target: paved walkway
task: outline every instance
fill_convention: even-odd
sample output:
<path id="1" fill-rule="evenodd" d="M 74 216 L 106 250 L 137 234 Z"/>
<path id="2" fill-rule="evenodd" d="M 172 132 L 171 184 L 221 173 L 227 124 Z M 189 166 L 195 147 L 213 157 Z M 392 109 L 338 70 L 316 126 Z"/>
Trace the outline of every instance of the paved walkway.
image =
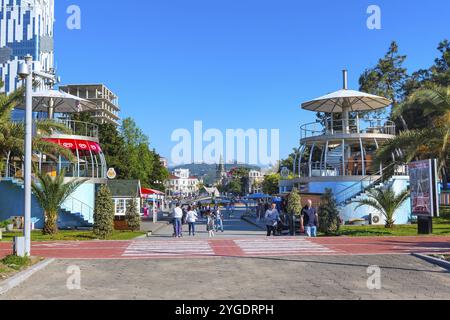
<path id="1" fill-rule="evenodd" d="M 242 238 L 190 239 L 157 239 L 126 241 L 98 241 L 76 242 L 52 242 L 32 243 L 32 255 L 54 258 L 71 259 L 144 259 L 171 258 L 207 257 L 251 257 L 272 256 L 279 257 L 296 255 L 313 256 L 329 255 L 338 256 L 365 255 L 380 255 L 387 254 L 404 255 L 414 253 L 433 253 L 450 254 L 450 237 L 437 237 L 361 238 L 325 238 L 311 239 L 287 237 L 283 238 L 249 237 Z M 12 243 L 1 243 L 0 248 L 0 257 L 11 253 Z"/>
<path id="2" fill-rule="evenodd" d="M 370 300 L 379 299 L 450 299 L 450 274 L 444 270 L 408 255 L 381 256 L 336 256 L 260 258 L 237 257 L 202 259 L 152 260 L 118 260 L 114 261 L 96 260 L 58 260 L 45 269 L 37 273 L 22 285 L 12 290 L 0 298 L 7 300 L 35 299 L 39 300 L 56 299 L 71 300 L 78 299 L 85 300 L 108 299 L 114 300 L 137 299 L 154 299 L 221 300 L 250 299 L 254 300 L 269 299 L 297 299 L 301 300 L 332 299 Z M 381 290 L 372 290 L 367 287 L 369 277 L 368 266 L 378 265 L 381 269 Z M 66 285 L 70 275 L 66 272 L 70 266 L 81 268 L 81 286 L 79 290 L 69 290 Z"/>
<path id="3" fill-rule="evenodd" d="M 145 237 L 131 241 L 98 241 L 76 242 L 37 242 L 32 244 L 32 255 L 54 258 L 69 259 L 169 259 L 197 257 L 205 258 L 218 257 L 271 257 L 302 256 L 325 256 L 378 255 L 388 254 L 403 255 L 414 253 L 450 253 L 450 237 L 388 237 L 354 238 L 342 237 L 307 239 L 303 237 L 265 237 L 265 232 L 258 227 L 241 220 L 239 212 L 234 215 L 225 214 L 225 233 L 217 232 L 215 238 L 209 238 L 206 229 L 206 222 L 202 220 L 198 222 L 196 237 L 189 237 L 187 233 L 187 226 L 184 226 L 184 238 L 172 238 L 173 230 L 172 225 L 163 225 L 149 238 Z M 12 243 L 0 243 L 0 257 L 10 254 L 12 250 Z"/>

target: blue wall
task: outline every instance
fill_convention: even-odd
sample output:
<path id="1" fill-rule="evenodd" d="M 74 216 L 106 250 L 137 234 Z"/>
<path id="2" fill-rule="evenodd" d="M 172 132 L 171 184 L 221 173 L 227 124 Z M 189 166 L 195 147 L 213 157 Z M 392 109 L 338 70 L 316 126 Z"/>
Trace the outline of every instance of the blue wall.
<path id="1" fill-rule="evenodd" d="M 21 187 L 10 181 L 0 181 L 0 221 L 8 220 L 12 216 L 24 216 L 24 191 Z M 76 198 L 94 208 L 95 198 L 95 190 L 96 186 L 95 184 L 85 183 L 78 188 L 72 195 Z M 78 217 L 72 214 L 65 212 L 60 212 L 58 223 L 59 228 L 68 228 L 85 227 L 86 223 Z M 44 225 L 44 218 L 43 211 L 34 196 L 32 196 L 32 218 L 36 218 L 41 220 L 34 226 L 38 229 L 42 229 Z"/>
<path id="2" fill-rule="evenodd" d="M 0 184 L 0 221 L 8 220 L 13 216 L 24 216 L 24 190 L 20 187 L 11 182 L 7 181 L 2 181 Z M 34 196 L 32 198 L 32 218 L 37 218 L 41 220 L 34 226 L 40 230 L 44 225 L 44 221 L 43 210 L 41 209 Z"/>

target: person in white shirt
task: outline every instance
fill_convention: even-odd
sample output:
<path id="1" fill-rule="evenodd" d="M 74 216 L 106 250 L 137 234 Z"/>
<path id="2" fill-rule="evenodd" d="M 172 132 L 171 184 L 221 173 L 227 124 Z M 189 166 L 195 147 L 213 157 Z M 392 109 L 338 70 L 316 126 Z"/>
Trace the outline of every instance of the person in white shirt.
<path id="1" fill-rule="evenodd" d="M 186 222 L 188 223 L 189 227 L 189 236 L 191 236 L 191 235 L 195 237 L 195 225 L 197 221 L 198 217 L 198 215 L 197 213 L 193 208 L 189 206 L 186 218 Z"/>
<path id="2" fill-rule="evenodd" d="M 180 204 L 177 204 L 173 211 L 174 225 L 175 237 L 179 237 L 178 238 L 182 237 L 182 224 L 183 212 L 180 206 Z"/>
<path id="3" fill-rule="evenodd" d="M 219 206 L 217 206 L 215 210 L 215 230 L 217 233 L 220 229 L 223 234 L 224 231 L 223 220 L 223 216 L 222 214 Z"/>

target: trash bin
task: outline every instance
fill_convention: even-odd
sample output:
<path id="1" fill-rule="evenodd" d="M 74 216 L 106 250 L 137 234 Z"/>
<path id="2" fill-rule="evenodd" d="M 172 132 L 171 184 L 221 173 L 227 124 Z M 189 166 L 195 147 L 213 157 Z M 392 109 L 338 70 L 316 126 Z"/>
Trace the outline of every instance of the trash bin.
<path id="1" fill-rule="evenodd" d="M 418 231 L 419 235 L 429 235 L 433 233 L 433 218 L 430 216 L 419 216 L 418 219 Z"/>

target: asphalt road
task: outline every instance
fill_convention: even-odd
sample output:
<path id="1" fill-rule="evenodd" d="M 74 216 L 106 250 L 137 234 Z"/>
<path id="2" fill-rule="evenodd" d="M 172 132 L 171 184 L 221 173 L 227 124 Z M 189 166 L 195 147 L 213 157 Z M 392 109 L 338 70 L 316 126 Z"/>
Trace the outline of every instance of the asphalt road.
<path id="1" fill-rule="evenodd" d="M 27 282 L 4 295 L 0 299 L 16 300 L 25 299 L 103 300 L 116 299 L 167 299 L 224 300 L 247 299 L 297 299 L 304 300 L 327 299 L 345 300 L 374 299 L 450 299 L 450 274 L 445 270 L 408 255 L 326 256 L 270 258 L 231 257 L 227 258 L 160 260 L 58 260 L 48 267 L 32 276 Z M 377 290 L 367 286 L 369 266 L 379 266 L 381 289 Z M 80 289 L 70 290 L 66 282 L 74 283 L 67 272 L 69 267 L 80 270 Z"/>

